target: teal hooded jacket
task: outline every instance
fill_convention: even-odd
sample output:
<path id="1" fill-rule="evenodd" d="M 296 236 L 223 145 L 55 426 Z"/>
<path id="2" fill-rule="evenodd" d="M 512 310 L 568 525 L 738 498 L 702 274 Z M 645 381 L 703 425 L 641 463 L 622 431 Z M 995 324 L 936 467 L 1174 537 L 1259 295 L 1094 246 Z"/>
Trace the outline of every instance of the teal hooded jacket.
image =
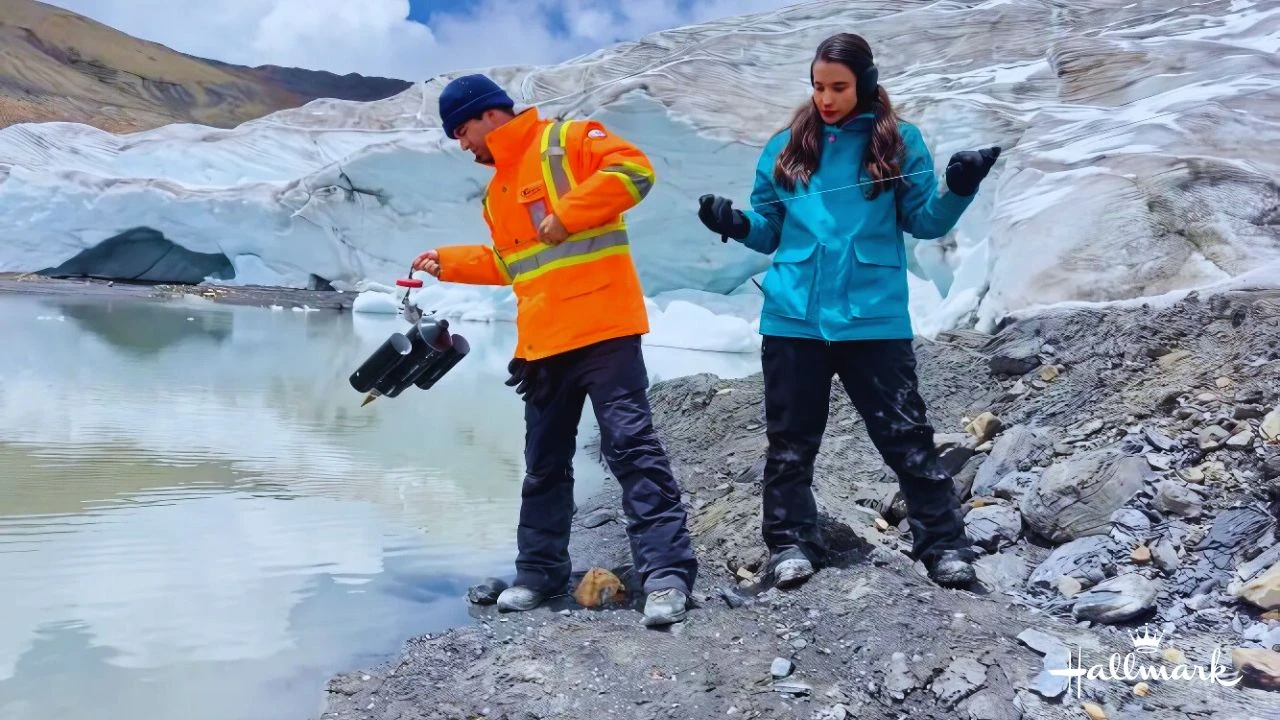
<path id="1" fill-rule="evenodd" d="M 869 201 L 870 179 L 861 165 L 865 147 L 870 139 L 875 116 L 868 112 L 846 120 L 841 126 L 825 125 L 819 167 L 808 183 L 788 192 L 773 180 L 774 161 L 789 140 L 790 129 L 778 133 L 766 145 L 757 164 L 750 210 L 743 210 L 750 223 L 750 234 L 739 242 L 763 254 L 773 253 L 773 261 L 762 284 L 764 297 L 760 325 L 761 334 L 837 341 L 912 338 L 913 330 L 908 310 L 907 268 L 904 231 L 921 240 L 940 238 L 951 230 L 974 198 L 939 190 L 932 157 L 917 127 L 900 120 L 905 149 L 899 186 Z"/>

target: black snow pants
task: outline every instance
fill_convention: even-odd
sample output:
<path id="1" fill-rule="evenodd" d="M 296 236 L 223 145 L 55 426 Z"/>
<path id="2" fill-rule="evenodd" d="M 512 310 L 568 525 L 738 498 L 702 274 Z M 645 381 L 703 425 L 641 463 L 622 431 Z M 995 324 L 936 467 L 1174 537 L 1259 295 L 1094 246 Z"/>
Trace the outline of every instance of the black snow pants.
<path id="1" fill-rule="evenodd" d="M 518 550 L 515 583 L 550 595 L 564 593 L 572 570 L 568 549 L 573 508 L 573 467 L 577 429 L 586 398 L 590 398 L 600 429 L 602 454 L 621 487 L 629 539 L 636 570 L 646 593 L 672 587 L 689 594 L 695 581 L 697 568 L 679 486 L 653 425 L 646 392 L 649 385 L 640 336 L 628 336 L 595 344 L 538 361 L 541 366 L 538 382 L 549 385 L 539 402 L 526 401 L 526 468 L 517 536 Z"/>
<path id="2" fill-rule="evenodd" d="M 762 347 L 768 446 L 763 483 L 763 539 L 775 558 L 800 552 L 816 566 L 825 558 L 812 486 L 815 461 L 827 421 L 832 377 L 838 376 L 883 460 L 898 476 L 906 503 L 915 559 L 925 560 L 942 550 L 969 547 L 952 478 L 941 468 L 925 406 L 918 391 L 915 357 L 911 340 L 884 340 L 839 342 L 772 336 L 764 337 Z"/>

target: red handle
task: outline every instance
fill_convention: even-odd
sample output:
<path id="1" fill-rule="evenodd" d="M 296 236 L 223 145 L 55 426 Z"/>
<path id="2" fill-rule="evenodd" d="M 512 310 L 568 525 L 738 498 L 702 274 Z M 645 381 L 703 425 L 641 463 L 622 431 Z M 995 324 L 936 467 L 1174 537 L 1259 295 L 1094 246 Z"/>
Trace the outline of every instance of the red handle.
<path id="1" fill-rule="evenodd" d="M 396 280 L 396 286 L 410 288 L 419 288 L 423 287 L 423 281 L 412 278 L 401 278 Z"/>

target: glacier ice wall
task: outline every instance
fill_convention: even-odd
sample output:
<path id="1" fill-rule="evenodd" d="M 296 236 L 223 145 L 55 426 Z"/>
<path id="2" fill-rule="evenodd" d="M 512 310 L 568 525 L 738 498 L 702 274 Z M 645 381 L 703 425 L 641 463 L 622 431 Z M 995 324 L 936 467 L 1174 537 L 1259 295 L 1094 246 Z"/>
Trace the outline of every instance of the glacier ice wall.
<path id="1" fill-rule="evenodd" d="M 715 191 L 745 204 L 760 146 L 807 97 L 808 62 L 818 41 L 837 30 L 856 31 L 871 40 L 885 84 L 903 116 L 922 127 L 940 170 L 951 152 L 996 143 L 1007 150 L 954 234 L 938 242 L 912 242 L 913 314 L 920 333 L 965 323 L 988 329 L 1010 311 L 1063 302 L 1131 299 L 1231 281 L 1273 283 L 1280 279 L 1280 60 L 1280 5 L 1258 0 L 1212 0 L 1175 7 L 1158 0 L 827 1 L 658 33 L 553 66 L 487 68 L 523 104 L 537 104 L 544 114 L 598 118 L 648 151 L 658 168 L 658 186 L 630 216 L 638 267 L 656 313 L 692 302 L 730 314 L 759 309 L 752 278 L 768 267 L 768 258 L 712 236 L 695 220 L 696 196 Z M 0 212 L 8 230 L 0 246 L 0 271 L 50 267 L 128 228 L 151 227 L 191 251 L 226 254 L 242 282 L 305 286 L 317 275 L 344 289 L 399 277 L 419 251 L 442 244 L 487 241 L 477 202 L 489 174 L 441 134 L 434 101 L 450 75 L 430 79 L 393 98 L 372 103 L 320 100 L 224 131 L 182 124 L 118 137 L 73 124 L 18 125 L 0 131 Z M 510 317 L 513 307 L 506 289 L 462 288 L 428 293 L 436 302 L 470 317 Z"/>

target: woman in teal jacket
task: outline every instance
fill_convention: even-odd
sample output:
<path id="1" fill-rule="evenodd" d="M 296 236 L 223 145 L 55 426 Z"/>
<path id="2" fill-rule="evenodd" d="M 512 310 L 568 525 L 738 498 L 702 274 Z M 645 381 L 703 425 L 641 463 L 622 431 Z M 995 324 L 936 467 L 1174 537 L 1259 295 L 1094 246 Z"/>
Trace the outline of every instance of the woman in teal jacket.
<path id="1" fill-rule="evenodd" d="M 866 40 L 843 32 L 822 42 L 811 65 L 812 101 L 799 109 L 789 127 L 767 142 L 756 169 L 751 211 L 736 210 L 727 198 L 709 195 L 700 198 L 699 218 L 711 230 L 764 254 L 773 253 L 773 263 L 762 284 L 764 300 L 760 325 L 768 442 L 763 491 L 763 531 L 777 585 L 787 588 L 805 581 L 824 558 L 812 485 L 814 463 L 827 421 L 832 377 L 838 376 L 885 462 L 896 472 L 907 504 L 914 554 L 937 583 L 957 587 L 975 579 L 953 479 L 941 468 L 917 382 L 908 304 L 904 231 L 920 239 L 940 238 L 953 228 L 999 154 L 999 147 L 955 153 L 946 170 L 946 191 L 938 192 L 932 157 L 917 127 L 898 119 L 882 86 Z"/>

